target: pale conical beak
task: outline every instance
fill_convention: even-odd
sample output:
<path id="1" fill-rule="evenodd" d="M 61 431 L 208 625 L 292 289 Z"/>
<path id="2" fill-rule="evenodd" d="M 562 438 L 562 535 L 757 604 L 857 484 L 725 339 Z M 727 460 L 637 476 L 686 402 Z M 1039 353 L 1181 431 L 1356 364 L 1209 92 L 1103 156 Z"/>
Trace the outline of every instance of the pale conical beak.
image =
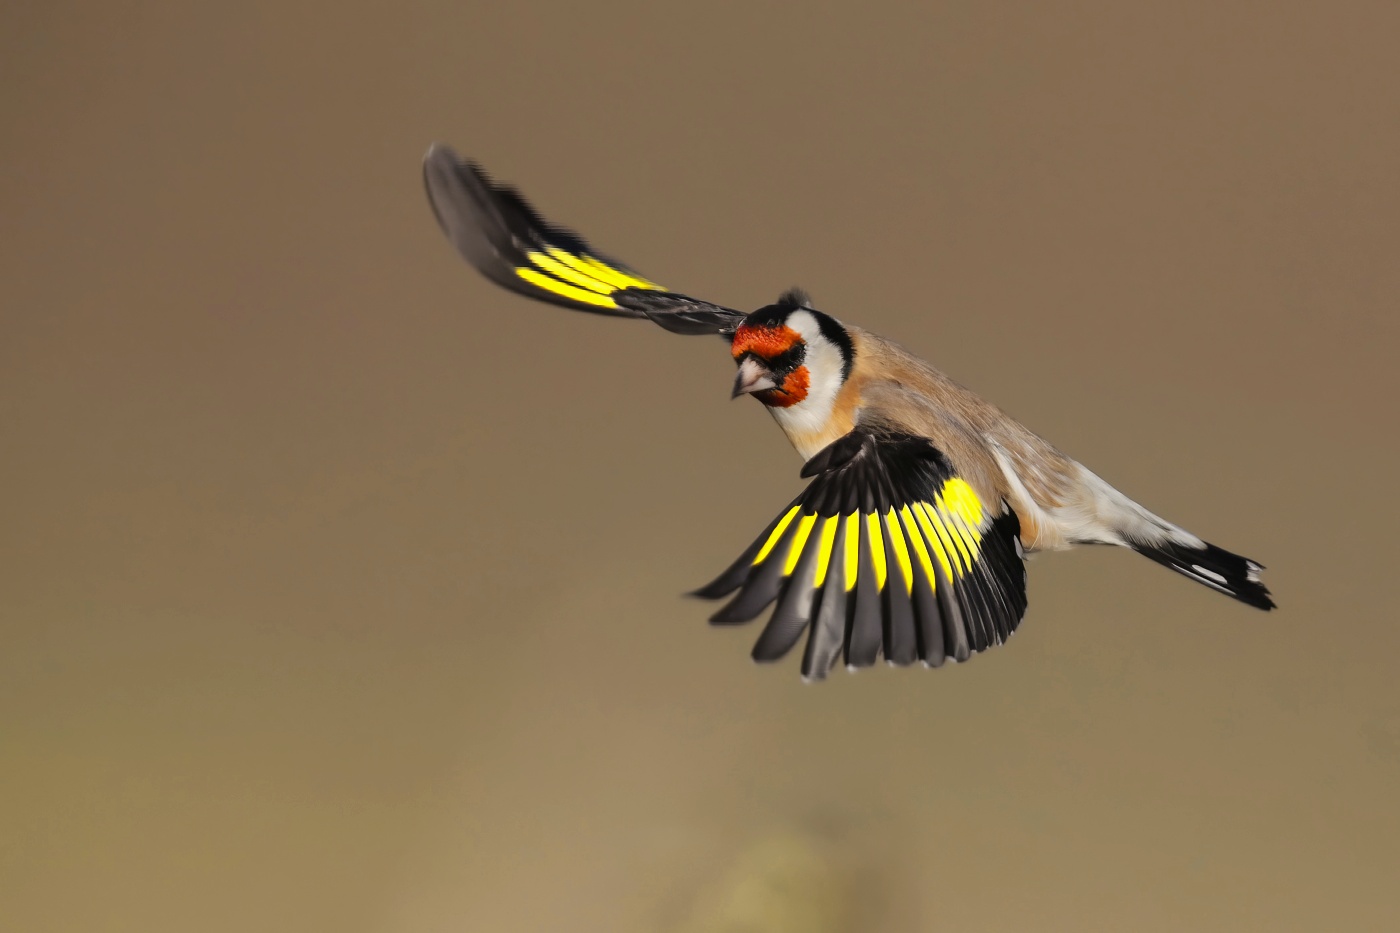
<path id="1" fill-rule="evenodd" d="M 731 398 L 736 398 L 743 394 L 749 394 L 775 388 L 777 385 L 770 371 L 753 357 L 747 357 L 740 363 L 732 393 Z"/>

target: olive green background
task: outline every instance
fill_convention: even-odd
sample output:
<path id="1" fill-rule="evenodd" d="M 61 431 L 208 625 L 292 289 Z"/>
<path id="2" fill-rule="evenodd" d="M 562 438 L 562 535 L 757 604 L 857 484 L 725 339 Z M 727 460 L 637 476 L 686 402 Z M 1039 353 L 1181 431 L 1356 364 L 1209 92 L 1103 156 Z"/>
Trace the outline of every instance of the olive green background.
<path id="1" fill-rule="evenodd" d="M 765 837 L 806 833 L 847 881 L 845 931 L 1400 929 L 1400 697 L 1394 605 L 1400 276 L 1400 9 L 1392 3 L 695 4 L 277 3 L 11 3 L 0 19 L 0 926 L 15 931 L 671 931 Z M 749 309 L 800 283 L 825 311 L 903 341 L 1171 520 L 1264 563 L 1282 610 L 1265 616 L 1116 549 L 1046 555 L 1030 564 L 1030 613 L 1013 643 L 957 668 L 872 671 L 803 687 L 793 663 L 755 668 L 746 655 L 757 629 L 710 631 L 704 606 L 678 597 L 722 568 L 799 488 L 799 461 L 757 403 L 727 401 L 733 367 L 719 342 L 532 304 L 482 282 L 449 250 L 424 203 L 418 159 L 434 139 L 473 155 L 597 245 L 674 289 Z"/>

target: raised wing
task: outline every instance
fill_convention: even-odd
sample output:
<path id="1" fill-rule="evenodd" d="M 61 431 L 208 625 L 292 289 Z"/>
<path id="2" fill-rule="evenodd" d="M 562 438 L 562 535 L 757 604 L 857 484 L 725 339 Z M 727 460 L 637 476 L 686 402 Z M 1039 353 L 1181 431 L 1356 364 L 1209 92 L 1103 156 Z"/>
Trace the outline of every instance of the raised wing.
<path id="1" fill-rule="evenodd" d="M 749 622 L 776 600 L 777 605 L 753 649 L 754 660 L 771 661 L 783 657 L 808 632 L 802 667 L 803 678 L 823 679 L 840 655 L 851 668 L 870 666 L 882 654 L 890 663 L 941 665 L 948 656 L 959 661 L 1009 638 L 1026 610 L 1025 573 L 1017 517 L 1004 502 L 985 503 L 927 439 L 908 435 L 868 433 L 857 429 L 814 456 L 802 470 L 813 482 L 724 574 L 694 595 L 714 600 L 739 592 L 711 621 L 717 625 Z"/>
<path id="2" fill-rule="evenodd" d="M 673 293 L 591 248 L 581 237 L 542 218 L 514 188 L 494 183 L 476 163 L 462 159 L 446 145 L 434 144 L 425 155 L 423 170 L 428 197 L 440 226 L 461 255 L 488 279 L 521 295 L 573 309 L 616 316 L 647 318 L 671 331 L 686 334 L 731 333 L 744 316 L 740 312 Z"/>

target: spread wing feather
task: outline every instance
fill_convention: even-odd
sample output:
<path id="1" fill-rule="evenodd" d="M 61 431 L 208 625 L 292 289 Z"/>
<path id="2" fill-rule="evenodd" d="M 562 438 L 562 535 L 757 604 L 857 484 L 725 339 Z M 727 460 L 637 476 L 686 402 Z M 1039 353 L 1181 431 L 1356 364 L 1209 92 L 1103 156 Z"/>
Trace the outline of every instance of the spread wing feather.
<path id="1" fill-rule="evenodd" d="M 890 663 L 940 665 L 949 657 L 959 661 L 1009 638 L 1026 610 L 1025 573 L 1017 517 L 1004 502 L 986 504 L 927 439 L 908 435 L 875 433 L 857 429 L 815 455 L 802 470 L 813 481 L 724 573 L 694 594 L 709 599 L 733 598 L 711 618 L 715 624 L 741 624 L 777 603 L 752 652 L 756 661 L 773 661 L 789 653 L 806 633 L 801 673 L 808 679 L 822 679 L 841 656 L 851 668 L 871 666 L 882 654 Z"/>
<path id="2" fill-rule="evenodd" d="M 488 279 L 514 292 L 548 303 L 598 314 L 649 319 L 672 332 L 687 334 L 731 334 L 743 317 L 740 312 L 671 292 L 595 250 L 575 233 L 542 218 L 516 189 L 493 182 L 476 163 L 462 159 L 448 147 L 438 144 L 428 149 L 423 166 L 425 187 L 439 225 L 461 255 Z"/>

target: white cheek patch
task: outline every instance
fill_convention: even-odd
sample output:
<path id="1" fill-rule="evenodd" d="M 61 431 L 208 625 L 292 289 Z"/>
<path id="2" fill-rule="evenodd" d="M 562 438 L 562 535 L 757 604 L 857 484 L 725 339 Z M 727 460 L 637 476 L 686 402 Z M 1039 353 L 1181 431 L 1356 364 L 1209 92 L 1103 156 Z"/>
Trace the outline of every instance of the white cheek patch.
<path id="1" fill-rule="evenodd" d="M 789 315 L 785 322 L 787 326 L 798 333 L 807 343 L 810 348 L 815 340 L 826 340 L 821 333 L 819 324 L 813 315 L 805 310 L 797 310 Z"/>
<path id="2" fill-rule="evenodd" d="M 771 409 L 773 416 L 787 434 L 806 434 L 823 431 L 829 419 L 842 382 L 845 359 L 840 349 L 823 335 L 818 321 L 810 312 L 800 310 L 790 314 L 785 323 L 800 335 L 807 346 L 803 364 L 808 371 L 809 383 L 807 396 L 803 401 L 787 407 Z"/>

